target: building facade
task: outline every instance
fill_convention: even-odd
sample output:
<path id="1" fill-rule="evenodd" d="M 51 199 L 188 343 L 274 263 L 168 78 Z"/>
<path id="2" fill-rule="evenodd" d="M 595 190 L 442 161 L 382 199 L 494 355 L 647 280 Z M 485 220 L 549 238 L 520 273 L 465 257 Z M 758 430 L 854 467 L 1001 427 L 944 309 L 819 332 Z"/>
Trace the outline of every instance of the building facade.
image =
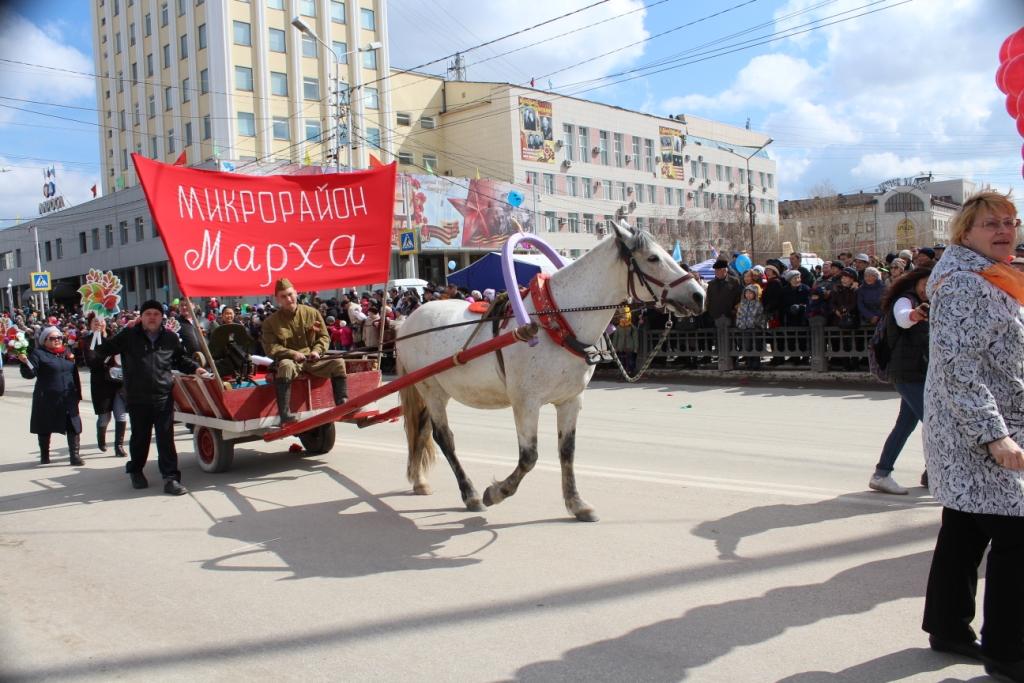
<path id="1" fill-rule="evenodd" d="M 761 133 L 687 115 L 666 118 L 548 92 L 501 83 L 450 81 L 427 75 L 397 71 L 392 75 L 394 151 L 403 172 L 430 173 L 464 179 L 489 178 L 518 185 L 537 220 L 537 232 L 565 251 L 586 251 L 603 232 L 603 224 L 621 211 L 631 223 L 651 231 L 668 247 L 678 240 L 686 259 L 704 259 L 710 250 L 751 249 L 747 189 L 755 214 L 754 257 L 773 251 L 778 237 L 776 167 L 763 148 L 770 140 Z"/>
<path id="2" fill-rule="evenodd" d="M 107 194 L 138 183 L 129 155 L 134 152 L 170 163 L 184 150 L 188 163 L 219 159 L 256 163 L 308 160 L 312 163 L 333 164 L 334 134 L 339 135 L 341 166 L 366 167 L 368 148 L 390 159 L 390 94 L 384 86 L 389 70 L 386 0 L 92 0 L 94 49 L 103 187 Z M 331 52 L 290 23 L 297 16 L 331 48 Z M 334 128 L 351 120 L 353 159 L 348 159 L 345 130 Z M 337 96 L 351 111 L 339 117 L 334 102 Z M 336 67 L 340 92 L 333 92 Z"/>
<path id="3" fill-rule="evenodd" d="M 936 181 L 929 175 L 915 178 L 900 178 L 882 183 L 877 191 L 782 201 L 779 207 L 782 237 L 800 251 L 817 253 L 824 258 L 836 257 L 842 251 L 863 253 L 880 258 L 891 252 L 949 242 L 950 222 L 964 200 L 978 189 L 974 183 L 963 179 Z"/>

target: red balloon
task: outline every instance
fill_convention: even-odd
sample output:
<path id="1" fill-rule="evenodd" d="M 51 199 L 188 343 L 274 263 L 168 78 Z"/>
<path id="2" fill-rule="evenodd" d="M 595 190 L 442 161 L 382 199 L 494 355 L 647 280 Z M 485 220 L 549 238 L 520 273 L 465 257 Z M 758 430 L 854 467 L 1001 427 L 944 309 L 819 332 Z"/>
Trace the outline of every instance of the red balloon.
<path id="1" fill-rule="evenodd" d="M 1001 62 L 995 73 L 995 83 L 998 89 L 1005 94 L 1009 94 L 1004 82 L 1005 74 L 1008 64 L 1008 62 Z"/>
<path id="2" fill-rule="evenodd" d="M 1024 55 L 1018 55 L 1002 65 L 1005 68 L 1003 74 L 1003 80 L 1004 92 L 1016 96 L 1024 90 Z"/>
<path id="3" fill-rule="evenodd" d="M 1009 93 L 1006 97 L 1006 104 L 1005 102 L 1006 109 L 1012 119 L 1016 119 L 1020 112 L 1018 102 L 1019 97 Z M 1023 92 L 1019 94 L 1024 94 Z"/>
<path id="4" fill-rule="evenodd" d="M 1000 63 L 1006 62 L 1014 57 L 1024 53 L 1024 28 L 1021 28 L 1006 38 L 999 49 L 999 59 Z"/>
<path id="5" fill-rule="evenodd" d="M 1023 91 L 1017 95 L 1016 107 L 1018 112 L 1018 116 L 1024 113 L 1024 91 Z"/>
<path id="6" fill-rule="evenodd" d="M 1016 127 L 1019 134 L 1024 138 L 1024 115 L 1022 115 L 1017 118 L 1016 123 Z"/>

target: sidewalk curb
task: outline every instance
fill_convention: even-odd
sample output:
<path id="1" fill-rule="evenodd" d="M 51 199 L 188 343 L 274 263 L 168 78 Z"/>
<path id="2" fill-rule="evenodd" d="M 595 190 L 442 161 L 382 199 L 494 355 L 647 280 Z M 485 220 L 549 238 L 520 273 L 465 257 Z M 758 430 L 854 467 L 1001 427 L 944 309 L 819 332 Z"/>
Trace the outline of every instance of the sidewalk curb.
<path id="1" fill-rule="evenodd" d="M 669 380 L 679 382 L 693 381 L 728 384 L 784 384 L 792 386 L 813 385 L 824 385 L 859 386 L 869 389 L 894 391 L 891 384 L 881 382 L 869 372 L 839 371 L 816 372 L 809 370 L 767 369 L 759 371 L 736 370 L 724 371 L 713 369 L 694 369 L 650 368 L 639 382 L 644 382 L 652 379 L 664 381 Z M 600 368 L 595 372 L 594 379 L 605 381 L 617 381 L 624 382 L 620 373 L 616 368 Z"/>

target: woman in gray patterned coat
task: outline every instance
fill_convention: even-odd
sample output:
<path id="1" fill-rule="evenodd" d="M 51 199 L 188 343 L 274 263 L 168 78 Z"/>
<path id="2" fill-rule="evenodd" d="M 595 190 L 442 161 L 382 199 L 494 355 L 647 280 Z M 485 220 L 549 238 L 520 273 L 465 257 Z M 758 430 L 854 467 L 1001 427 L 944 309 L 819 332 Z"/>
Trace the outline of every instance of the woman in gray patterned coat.
<path id="1" fill-rule="evenodd" d="M 1024 544 L 1024 452 L 1019 445 L 1024 442 L 1024 275 L 1009 267 L 1020 223 L 1014 206 L 1007 196 L 991 190 L 969 197 L 952 223 L 953 242 L 933 271 L 927 290 L 931 300 L 929 362 L 925 390 L 924 450 L 932 493 L 944 508 L 928 581 L 923 624 L 933 649 L 984 660 L 986 671 L 1001 680 L 1024 681 Z M 981 644 L 977 643 L 970 624 L 974 616 L 978 567 L 987 547 L 988 555 Z"/>

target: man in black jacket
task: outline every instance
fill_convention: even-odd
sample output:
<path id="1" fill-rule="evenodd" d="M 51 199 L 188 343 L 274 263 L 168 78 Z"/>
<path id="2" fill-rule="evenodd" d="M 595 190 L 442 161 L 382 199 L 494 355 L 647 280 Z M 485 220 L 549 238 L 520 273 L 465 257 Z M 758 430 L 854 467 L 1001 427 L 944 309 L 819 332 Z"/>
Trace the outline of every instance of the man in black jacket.
<path id="1" fill-rule="evenodd" d="M 740 300 L 743 287 L 737 279 L 729 275 L 728 264 L 724 259 L 718 259 L 713 266 L 716 277 L 707 286 L 705 313 L 706 313 L 707 327 L 714 327 L 716 320 L 720 317 L 727 317 L 730 321 L 730 325 L 735 320 L 736 308 Z"/>
<path id="2" fill-rule="evenodd" d="M 172 369 L 204 376 L 208 373 L 187 356 L 178 337 L 163 327 L 163 307 L 158 301 L 150 300 L 143 304 L 140 316 L 134 324 L 101 344 L 95 351 L 101 358 L 121 354 L 128 412 L 131 426 L 131 435 L 129 447 L 131 459 L 126 466 L 134 488 L 141 489 L 149 485 L 142 471 L 148 459 L 151 437 L 155 428 L 158 456 L 158 468 L 165 482 L 164 492 L 173 495 L 181 495 L 188 492 L 180 483 L 180 474 L 173 436 L 173 418 L 174 406 L 171 392 L 173 384 Z"/>

